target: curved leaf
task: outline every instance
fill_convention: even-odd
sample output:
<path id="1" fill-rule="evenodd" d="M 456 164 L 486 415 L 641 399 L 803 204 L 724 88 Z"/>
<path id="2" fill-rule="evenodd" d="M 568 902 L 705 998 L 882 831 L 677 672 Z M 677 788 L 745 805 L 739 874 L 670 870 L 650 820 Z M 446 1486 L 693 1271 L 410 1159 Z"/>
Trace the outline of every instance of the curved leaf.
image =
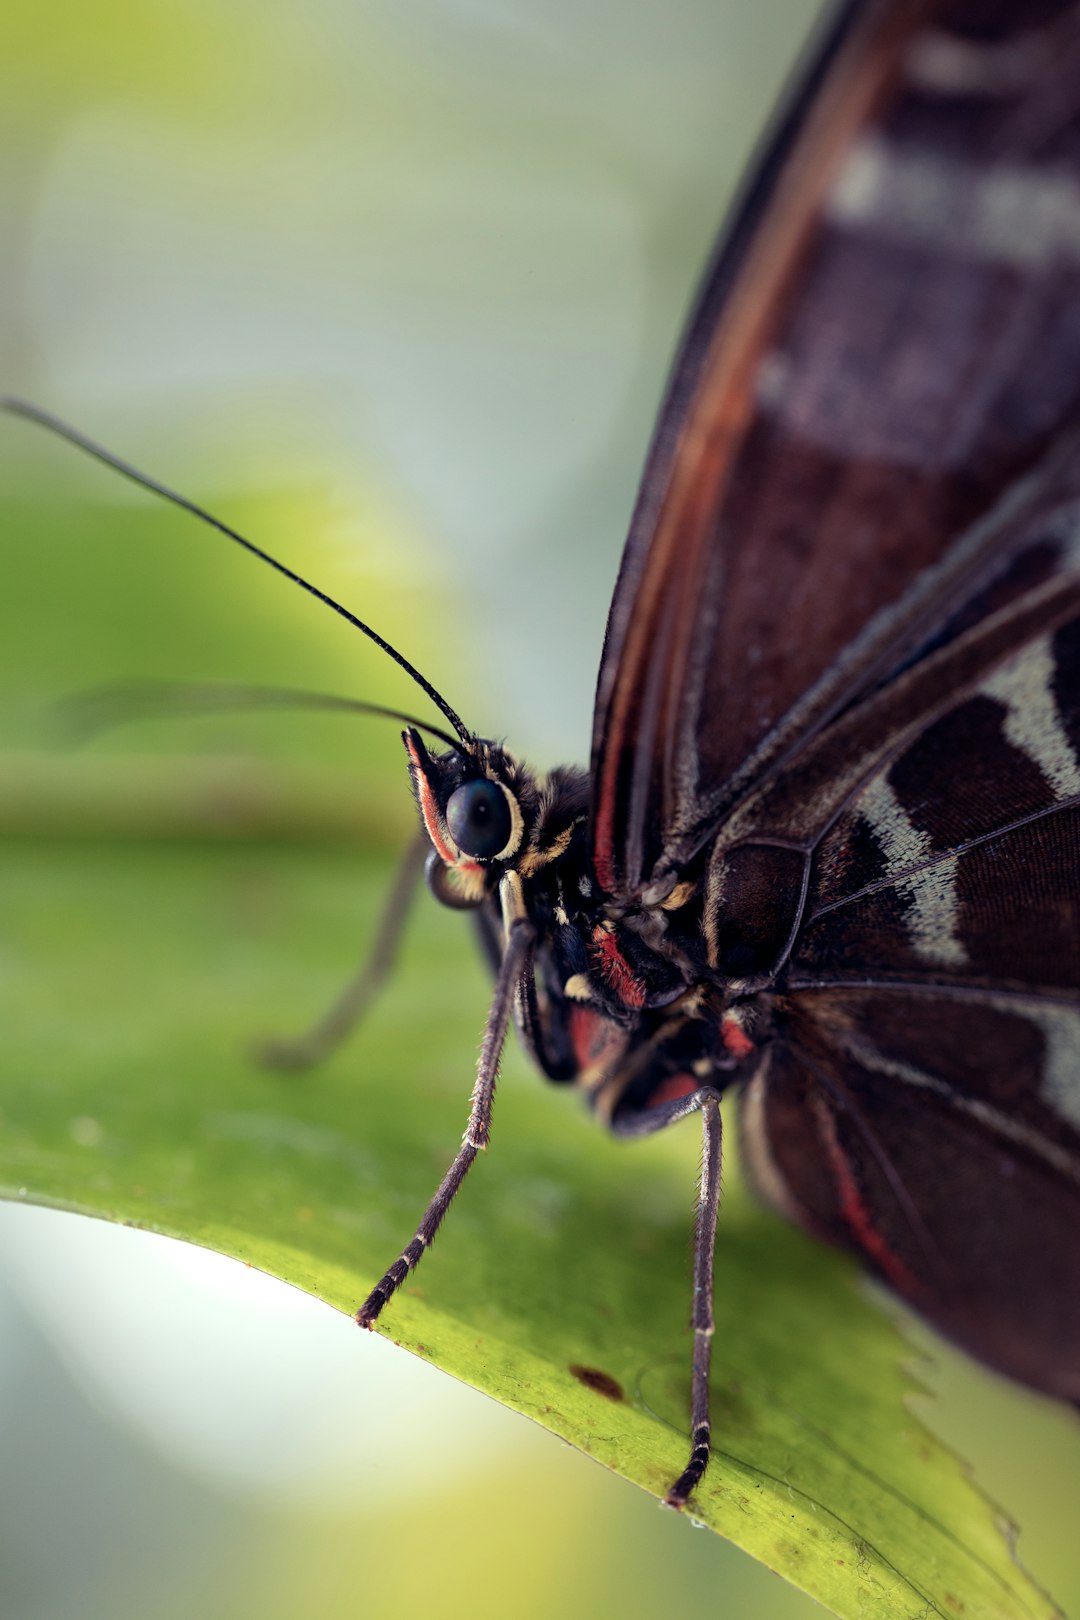
<path id="1" fill-rule="evenodd" d="M 0 847 L 0 953 L 4 1039 L 0 1181 L 5 1192 L 154 1228 L 238 1256 L 350 1312 L 408 1235 L 461 1132 L 488 988 L 455 917 L 428 903 L 417 915 L 401 970 L 351 1047 L 315 1076 L 286 1078 L 261 1072 L 245 1053 L 245 1037 L 292 1028 L 318 1011 L 370 931 L 390 864 L 343 847 L 11 839 Z M 1013 1560 L 997 1516 L 954 1457 L 909 1412 L 905 1340 L 845 1263 L 752 1205 L 729 1173 L 718 1249 L 715 1414 L 719 1451 L 694 1507 L 701 1519 L 842 1615 L 1044 1617 L 1057 1611 Z M 685 1460 L 690 1216 L 697 1139 L 693 1124 L 639 1145 L 609 1141 L 583 1115 L 575 1098 L 540 1086 L 511 1053 L 497 1103 L 495 1147 L 470 1178 L 436 1248 L 380 1324 L 403 1345 L 527 1415 L 659 1496 Z"/>

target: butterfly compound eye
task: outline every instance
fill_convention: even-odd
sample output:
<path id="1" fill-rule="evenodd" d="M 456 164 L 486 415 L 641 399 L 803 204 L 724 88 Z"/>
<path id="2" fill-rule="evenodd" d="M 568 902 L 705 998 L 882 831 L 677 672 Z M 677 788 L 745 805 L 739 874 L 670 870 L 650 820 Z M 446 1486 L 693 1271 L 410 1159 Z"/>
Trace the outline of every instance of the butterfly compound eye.
<path id="1" fill-rule="evenodd" d="M 505 793 L 497 783 L 487 778 L 465 783 L 451 794 L 446 809 L 447 826 L 459 849 L 465 854 L 480 860 L 492 860 L 509 844 L 512 830 L 511 810 Z"/>

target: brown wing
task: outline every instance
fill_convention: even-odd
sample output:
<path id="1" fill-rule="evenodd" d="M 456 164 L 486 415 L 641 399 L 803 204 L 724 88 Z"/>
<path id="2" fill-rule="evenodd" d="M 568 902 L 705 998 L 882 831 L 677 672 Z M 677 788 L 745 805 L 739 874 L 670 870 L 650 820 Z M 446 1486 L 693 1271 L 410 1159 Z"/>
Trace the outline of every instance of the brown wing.
<path id="1" fill-rule="evenodd" d="M 1080 583 L 1076 575 L 1049 597 L 1073 604 L 1071 616 L 1028 639 L 965 695 L 911 732 L 817 832 L 802 926 L 788 966 L 791 986 L 888 981 L 1075 998 L 1080 1009 Z M 1077 1112 L 1080 1117 L 1080 1030 L 1074 1054 Z"/>
<path id="2" fill-rule="evenodd" d="M 1013 651 L 956 697 L 909 728 L 832 807 L 788 776 L 788 825 L 817 814 L 804 916 L 775 1007 L 777 1042 L 743 1102 L 749 1163 L 765 1194 L 819 1234 L 854 1250 L 934 1322 L 987 1361 L 1053 1394 L 1080 1401 L 1080 805 L 1080 623 L 1075 538 L 1057 551 L 1060 571 L 894 684 L 908 701 L 971 668 L 971 649 L 1012 636 Z M 855 738 L 863 717 L 858 709 L 822 737 L 817 752 Z M 882 719 L 897 699 L 886 691 L 862 707 Z M 760 805 L 779 815 L 782 774 Z"/>
<path id="3" fill-rule="evenodd" d="M 863 691 L 885 678 L 1010 550 L 1043 491 L 1075 456 L 1067 437 L 1080 418 L 1080 14 L 1075 0 L 991 4 L 983 0 L 871 0 L 845 7 L 803 83 L 720 252 L 679 360 L 645 474 L 610 615 L 594 719 L 592 838 L 597 877 L 609 894 L 655 898 L 747 793 Z"/>
<path id="4" fill-rule="evenodd" d="M 905 992 L 823 991 L 794 1013 L 790 1041 L 775 1047 L 741 1102 L 746 1162 L 765 1196 L 819 1236 L 855 1253 L 936 1325 L 984 1360 L 1050 1394 L 1080 1402 L 1080 1121 L 1063 1116 L 1054 1087 L 1064 1049 L 1080 1040 L 1080 1006 L 1034 999 L 912 989 Z M 1067 1071 L 1075 1102 L 1076 1070 Z"/>

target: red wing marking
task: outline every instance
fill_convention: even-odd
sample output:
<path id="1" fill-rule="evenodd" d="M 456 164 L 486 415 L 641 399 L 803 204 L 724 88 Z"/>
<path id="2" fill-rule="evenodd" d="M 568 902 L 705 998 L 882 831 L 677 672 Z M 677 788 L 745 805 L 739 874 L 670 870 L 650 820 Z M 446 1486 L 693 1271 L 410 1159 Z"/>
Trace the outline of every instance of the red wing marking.
<path id="1" fill-rule="evenodd" d="M 622 1032 L 609 1020 L 596 1011 L 586 1006 L 573 1006 L 569 1016 L 569 1030 L 571 1042 L 580 1070 L 586 1072 L 606 1058 L 616 1046 L 621 1047 L 623 1043 Z"/>
<path id="2" fill-rule="evenodd" d="M 613 931 L 598 925 L 592 932 L 592 944 L 593 952 L 602 975 L 611 989 L 623 1004 L 632 1008 L 642 1008 L 646 998 L 646 986 L 634 973 L 630 965 L 620 951 Z"/>
<path id="3" fill-rule="evenodd" d="M 754 1043 L 733 1014 L 726 1014 L 721 1021 L 721 1036 L 725 1049 L 729 1056 L 738 1061 L 744 1060 L 755 1051 Z"/>
<path id="4" fill-rule="evenodd" d="M 900 1291 L 910 1296 L 918 1294 L 918 1281 L 903 1261 L 893 1253 L 881 1233 L 875 1228 L 837 1133 L 835 1121 L 823 1097 L 812 1092 L 811 1101 L 820 1125 L 828 1158 L 835 1177 L 841 1214 L 862 1250 Z"/>
<path id="5" fill-rule="evenodd" d="M 683 1073 L 667 1076 L 649 1097 L 647 1106 L 649 1110 L 667 1103 L 676 1101 L 688 1096 L 701 1089 L 701 1082 L 690 1074 Z"/>
<path id="6" fill-rule="evenodd" d="M 604 781 L 596 810 L 593 838 L 593 864 L 601 889 L 612 894 L 618 886 L 618 875 L 614 860 L 614 814 L 615 806 L 614 773 L 611 773 L 611 779 Z"/>

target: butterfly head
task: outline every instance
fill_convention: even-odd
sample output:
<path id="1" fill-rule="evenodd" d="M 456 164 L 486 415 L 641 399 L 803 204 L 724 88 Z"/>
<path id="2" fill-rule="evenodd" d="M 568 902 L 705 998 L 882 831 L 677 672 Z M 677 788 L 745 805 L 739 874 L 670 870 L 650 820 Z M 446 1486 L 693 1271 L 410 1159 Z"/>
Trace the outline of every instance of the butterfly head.
<path id="1" fill-rule="evenodd" d="M 450 905 L 467 906 L 479 904 L 523 853 L 536 806 L 536 790 L 527 771 L 498 745 L 478 738 L 440 754 L 429 751 L 415 727 L 403 731 L 413 789 L 426 832 L 434 849 L 428 877 L 438 897 Z"/>

